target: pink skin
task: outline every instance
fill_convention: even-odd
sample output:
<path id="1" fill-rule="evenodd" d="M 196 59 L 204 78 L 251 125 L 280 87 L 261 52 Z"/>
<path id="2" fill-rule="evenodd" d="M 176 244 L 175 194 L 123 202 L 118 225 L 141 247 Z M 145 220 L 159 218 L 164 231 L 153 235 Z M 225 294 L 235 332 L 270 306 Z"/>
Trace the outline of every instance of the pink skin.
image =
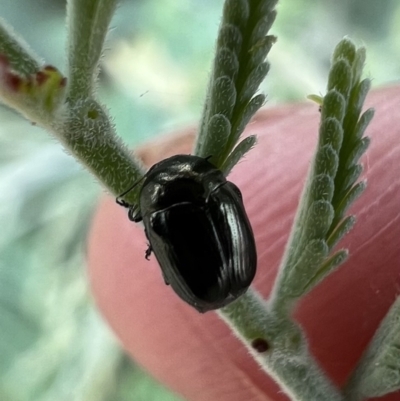
<path id="1" fill-rule="evenodd" d="M 135 360 L 158 379 L 190 401 L 250 401 L 287 400 L 273 380 L 265 376 L 240 343 L 214 312 L 203 315 L 181 301 L 163 281 L 160 270 L 154 257 L 148 262 L 144 257 L 147 243 L 142 227 L 129 221 L 125 210 L 117 205 L 112 197 L 104 197 L 94 218 L 89 240 L 88 264 L 91 284 L 98 306 L 125 348 Z M 400 289 L 400 112 L 400 86 L 377 90 L 369 95 L 367 106 L 376 108 L 376 115 L 366 133 L 373 139 L 370 148 L 363 159 L 364 170 L 363 177 L 368 179 L 368 189 L 351 209 L 358 219 L 356 226 L 339 246 L 349 248 L 351 255 L 346 263 L 300 302 L 294 312 L 295 319 L 303 326 L 309 340 L 311 351 L 327 373 L 338 386 L 343 384 Z M 246 133 L 258 135 L 259 143 L 235 168 L 229 178 L 240 187 L 254 231 L 258 249 L 258 270 L 254 285 L 265 297 L 270 292 L 293 219 L 299 196 L 316 142 L 319 117 L 318 106 L 309 102 L 263 110 L 248 127 Z M 148 146 L 140 152 L 146 164 L 150 165 L 160 159 L 176 153 L 189 153 L 193 135 L 186 132 Z M 400 401 L 400 391 L 380 399 L 387 401 Z"/>

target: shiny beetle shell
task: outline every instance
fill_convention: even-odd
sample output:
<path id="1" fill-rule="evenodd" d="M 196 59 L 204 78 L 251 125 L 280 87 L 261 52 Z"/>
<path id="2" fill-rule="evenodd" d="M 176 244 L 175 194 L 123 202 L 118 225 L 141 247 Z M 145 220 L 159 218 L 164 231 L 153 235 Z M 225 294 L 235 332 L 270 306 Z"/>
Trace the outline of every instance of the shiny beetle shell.
<path id="1" fill-rule="evenodd" d="M 226 180 L 222 172 L 204 158 L 190 155 L 177 155 L 164 160 L 154 165 L 146 174 L 140 194 L 140 205 L 137 210 L 130 206 L 129 216 L 132 221 L 143 220 L 146 235 L 150 244 L 146 257 L 153 251 L 162 269 L 165 282 L 171 285 L 177 295 L 200 312 L 204 312 L 225 306 L 237 298 L 247 290 L 255 275 L 257 259 L 255 243 L 252 229 L 245 211 L 240 191 L 234 184 Z"/>

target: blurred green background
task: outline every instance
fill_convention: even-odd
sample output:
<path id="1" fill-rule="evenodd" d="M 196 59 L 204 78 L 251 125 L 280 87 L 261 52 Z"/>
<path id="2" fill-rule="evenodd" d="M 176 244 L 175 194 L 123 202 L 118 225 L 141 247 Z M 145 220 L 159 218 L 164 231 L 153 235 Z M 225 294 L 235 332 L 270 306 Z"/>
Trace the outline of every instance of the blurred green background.
<path id="1" fill-rule="evenodd" d="M 5 107 L 0 107 L 0 301 L 0 401 L 158 401 L 181 400 L 151 378 L 125 356 L 95 308 L 88 289 L 84 263 L 85 239 L 92 214 L 102 189 L 61 147 L 54 139 Z M 165 131 L 170 131 L 195 121 L 199 118 L 214 46 L 223 0 L 132 0 L 121 2 L 113 21 L 102 66 L 100 96 L 114 117 L 119 134 L 133 147 Z M 277 20 L 272 32 L 279 37 L 269 56 L 272 67 L 262 90 L 268 94 L 268 106 L 287 101 L 303 100 L 310 93 L 323 94 L 331 52 L 338 41 L 346 34 L 368 48 L 366 73 L 372 78 L 374 87 L 399 80 L 400 4 L 399 0 L 281 0 Z M 0 13 L 45 61 L 65 71 L 66 32 L 65 27 L 65 0 L 0 0 Z"/>

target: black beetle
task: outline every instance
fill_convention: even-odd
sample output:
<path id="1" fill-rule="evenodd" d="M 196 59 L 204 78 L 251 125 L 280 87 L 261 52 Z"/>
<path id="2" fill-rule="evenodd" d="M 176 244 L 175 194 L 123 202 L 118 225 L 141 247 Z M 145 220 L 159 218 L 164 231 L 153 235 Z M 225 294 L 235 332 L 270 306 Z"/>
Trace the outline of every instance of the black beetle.
<path id="1" fill-rule="evenodd" d="M 129 219 L 136 222 L 143 220 L 146 235 L 150 244 L 146 254 L 147 259 L 153 251 L 161 267 L 166 284 L 170 284 L 178 296 L 200 312 L 204 312 L 225 306 L 237 298 L 246 291 L 255 276 L 257 259 L 255 243 L 252 229 L 245 211 L 240 191 L 235 185 L 227 180 L 221 171 L 204 158 L 191 155 L 177 155 L 166 159 L 152 166 L 145 175 L 139 198 L 139 207 L 131 206 L 118 197 L 117 202 L 121 205 L 129 208 Z"/>

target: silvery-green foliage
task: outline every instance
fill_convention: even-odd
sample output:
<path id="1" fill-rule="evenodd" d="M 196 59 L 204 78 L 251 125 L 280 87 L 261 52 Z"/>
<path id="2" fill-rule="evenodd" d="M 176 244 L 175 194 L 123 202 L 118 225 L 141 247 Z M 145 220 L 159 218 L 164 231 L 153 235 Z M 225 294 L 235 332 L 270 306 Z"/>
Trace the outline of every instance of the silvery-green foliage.
<path id="1" fill-rule="evenodd" d="M 360 114 L 369 86 L 369 80 L 361 80 L 362 70 L 365 58 L 365 50 L 356 48 L 350 40 L 344 39 L 338 44 L 333 56 L 327 91 L 322 101 L 319 139 L 282 264 L 269 301 L 264 303 L 255 291 L 250 290 L 238 300 L 220 311 L 222 318 L 227 321 L 265 371 L 277 380 L 284 391 L 294 400 L 321 401 L 344 400 L 343 393 L 335 387 L 321 370 L 310 354 L 305 336 L 291 318 L 291 309 L 295 302 L 314 287 L 346 260 L 349 252 L 345 249 L 335 250 L 336 245 L 355 223 L 355 217 L 346 214 L 349 207 L 365 188 L 365 181 L 357 182 L 362 170 L 359 160 L 370 141 L 362 136 L 373 115 L 372 109 Z M 253 345 L 255 340 L 264 344 L 266 351 L 260 353 Z"/>
<path id="2" fill-rule="evenodd" d="M 365 188 L 365 181 L 357 182 L 363 170 L 359 161 L 369 144 L 364 132 L 373 116 L 373 110 L 361 111 L 370 85 L 369 80 L 361 79 L 365 56 L 365 48 L 357 49 L 349 39 L 339 42 L 334 54 L 326 94 L 323 99 L 314 97 L 322 105 L 318 144 L 289 243 L 271 299 L 266 303 L 251 289 L 236 301 L 220 311 L 222 317 L 249 349 L 264 371 L 270 373 L 293 400 L 322 401 L 343 401 L 343 395 L 330 381 L 308 351 L 306 339 L 299 326 L 290 318 L 290 306 L 345 261 L 348 253 L 345 249 L 336 250 L 337 244 L 356 222 L 354 216 L 347 214 L 349 207 Z M 3 100 L 9 102 L 14 108 L 51 132 L 114 194 L 119 194 L 142 175 L 142 169 L 114 134 L 114 127 L 106 109 L 96 101 L 96 87 L 99 62 L 109 24 L 116 5 L 116 0 L 69 0 L 68 5 L 68 84 L 64 93 L 62 86 L 38 87 L 31 97 L 5 86 L 1 87 Z M 201 121 L 196 151 L 197 155 L 207 157 L 226 174 L 255 143 L 253 135 L 239 142 L 239 138 L 248 122 L 265 101 L 265 95 L 255 93 L 270 68 L 265 59 L 275 40 L 268 32 L 275 18 L 277 0 L 226 0 L 216 48 L 216 55 Z M 366 396 L 382 395 L 399 388 L 399 305 L 398 301 L 385 319 L 346 388 L 345 399 L 358 400 Z M 0 51 L 7 57 L 8 65 L 3 62 L 3 71 L 26 84 L 43 67 L 40 61 L 8 27 L 0 25 Z M 105 335 L 99 343 L 93 343 L 93 335 L 82 335 L 93 327 L 97 333 L 97 324 L 94 318 L 91 325 L 78 325 L 76 335 L 89 341 L 85 350 L 93 346 L 95 361 L 107 360 L 117 367 L 122 357 Z M 110 380 L 114 377 L 107 371 L 109 364 L 93 363 L 91 372 L 94 377 Z M 21 350 L 38 335 L 40 328 L 35 326 L 19 345 Z M 55 318 L 65 320 L 56 302 L 48 304 Z M 81 351 L 76 347 L 75 354 L 71 355 L 67 369 L 76 374 L 74 358 Z M 252 345 L 254 340 L 265 341 L 266 351 L 260 353 Z M 135 202 L 139 186 L 125 197 L 127 201 Z M 40 103 L 32 100 L 51 100 L 44 114 Z M 53 258 L 53 253 L 47 252 L 47 241 L 41 241 L 46 248 L 42 258 Z M 53 75 L 57 83 L 64 83 L 63 76 L 58 72 Z M 51 395 L 52 400 L 61 394 L 63 388 L 54 388 L 55 396 Z M 74 379 L 74 389 L 84 382 Z M 87 301 L 85 295 L 80 293 L 85 308 Z M 31 380 L 34 375 L 30 372 L 24 378 Z M 78 243 L 76 236 L 72 236 L 72 244 Z M 42 355 L 40 347 L 32 351 Z M 18 263 L 20 255 L 13 253 Z"/>
<path id="3" fill-rule="evenodd" d="M 0 51 L 2 55 L 1 66 L 0 99 L 34 123 L 44 128 L 58 138 L 72 155 L 89 169 L 110 192 L 117 196 L 143 175 L 143 167 L 116 135 L 115 128 L 106 108 L 99 103 L 97 97 L 97 81 L 99 70 L 99 63 L 110 22 L 117 3 L 115 0 L 71 0 L 67 2 L 68 28 L 68 74 L 65 78 L 54 66 L 49 70 L 31 50 L 26 46 L 24 42 L 15 36 L 11 28 L 0 20 Z M 139 188 L 136 188 L 124 197 L 133 204 L 136 200 Z M 39 80 L 45 73 L 48 75 L 46 80 Z"/>
<path id="4" fill-rule="evenodd" d="M 226 0 L 224 7 L 224 12 L 218 36 L 213 69 L 211 73 L 210 80 L 196 145 L 195 154 L 204 157 L 210 157 L 210 161 L 227 175 L 233 167 L 254 144 L 254 139 L 243 142 L 235 148 L 240 136 L 248 122 L 265 101 L 265 96 L 261 94 L 256 95 L 259 86 L 269 71 L 269 65 L 265 59 L 276 38 L 267 34 L 276 16 L 275 8 L 277 1 L 259 0 Z"/>
<path id="5" fill-rule="evenodd" d="M 400 297 L 398 297 L 381 323 L 368 347 L 350 378 L 345 388 L 346 400 L 353 401 L 365 400 L 372 397 L 379 397 L 400 389 Z"/>
<path id="6" fill-rule="evenodd" d="M 370 86 L 370 80 L 361 78 L 365 55 L 365 48 L 357 49 L 350 40 L 344 39 L 339 43 L 334 52 L 328 81 L 327 92 L 322 102 L 319 138 L 315 155 L 301 200 L 290 240 L 285 255 L 275 289 L 272 303 L 276 306 L 289 305 L 291 299 L 297 298 L 306 293 L 337 267 L 344 262 L 347 256 L 347 250 L 343 249 L 335 251 L 335 247 L 344 235 L 350 231 L 356 221 L 354 216 L 346 216 L 348 209 L 364 190 L 366 185 L 365 181 L 357 182 L 362 172 L 362 166 L 358 161 L 369 145 L 369 138 L 362 136 L 373 116 L 373 109 L 362 112 L 363 104 Z"/>

